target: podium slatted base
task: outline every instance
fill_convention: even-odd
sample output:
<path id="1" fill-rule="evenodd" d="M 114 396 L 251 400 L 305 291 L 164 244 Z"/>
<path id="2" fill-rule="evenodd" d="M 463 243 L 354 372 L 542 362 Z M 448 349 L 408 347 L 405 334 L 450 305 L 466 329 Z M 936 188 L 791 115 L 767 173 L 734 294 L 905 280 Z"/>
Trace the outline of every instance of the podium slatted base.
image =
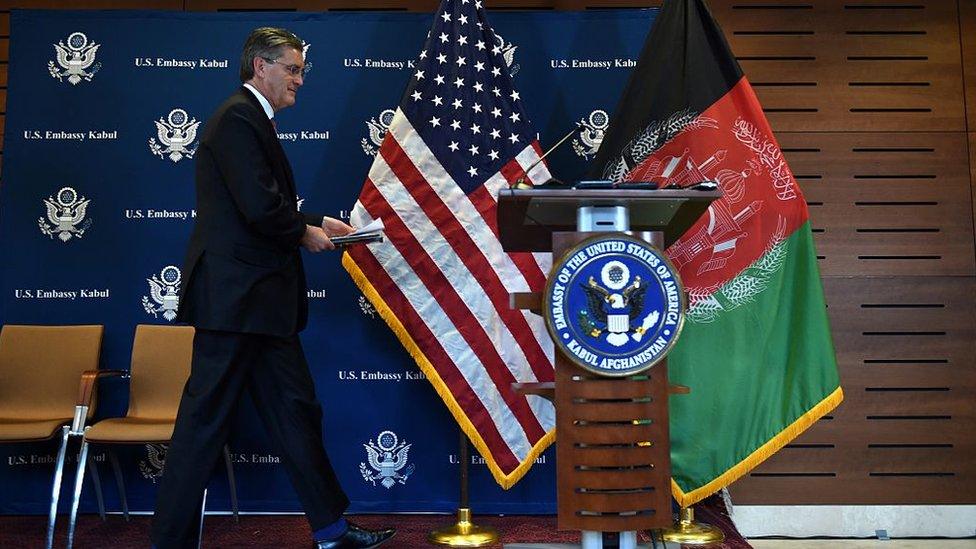
<path id="1" fill-rule="evenodd" d="M 670 508 L 670 467 L 667 398 L 668 389 L 666 364 L 662 363 L 650 369 L 648 379 L 617 379 L 599 378 L 585 372 L 558 355 L 556 369 L 558 524 L 560 530 L 627 531 L 669 527 L 672 523 Z"/>
<path id="2" fill-rule="evenodd" d="M 663 528 L 672 526 L 671 508 L 667 365 L 665 359 L 646 372 L 646 377 L 622 378 L 598 377 L 588 373 L 557 352 L 555 394 L 557 422 L 557 453 L 558 529 L 615 532 Z M 552 232 L 552 256 L 559 259 L 571 246 L 599 233 Z M 663 233 L 655 232 L 643 236 L 658 247 L 663 245 Z"/>

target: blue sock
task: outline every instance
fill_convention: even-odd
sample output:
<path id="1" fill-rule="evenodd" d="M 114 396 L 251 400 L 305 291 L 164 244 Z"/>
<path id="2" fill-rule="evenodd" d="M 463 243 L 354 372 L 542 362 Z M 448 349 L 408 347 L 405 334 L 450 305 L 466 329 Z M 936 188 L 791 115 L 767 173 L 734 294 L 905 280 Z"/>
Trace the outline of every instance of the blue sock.
<path id="1" fill-rule="evenodd" d="M 314 531 L 312 536 L 315 541 L 330 541 L 338 538 L 344 534 L 348 528 L 348 524 L 346 520 L 340 517 L 337 521 L 329 525 Z"/>

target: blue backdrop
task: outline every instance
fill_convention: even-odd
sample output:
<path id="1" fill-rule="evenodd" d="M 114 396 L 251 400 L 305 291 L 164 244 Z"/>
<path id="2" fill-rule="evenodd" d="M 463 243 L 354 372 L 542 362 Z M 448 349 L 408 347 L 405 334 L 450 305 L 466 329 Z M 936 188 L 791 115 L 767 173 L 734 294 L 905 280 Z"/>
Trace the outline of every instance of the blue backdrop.
<path id="1" fill-rule="evenodd" d="M 276 116 L 281 139 L 293 165 L 303 208 L 347 218 L 372 161 L 387 109 L 395 109 L 431 23 L 430 13 L 222 14 L 116 11 L 13 11 L 11 18 L 11 45 L 2 186 L 0 190 L 0 323 L 104 324 L 103 368 L 127 368 L 135 324 L 169 322 L 166 304 L 152 293 L 151 282 L 175 288 L 194 213 L 193 142 L 182 145 L 160 141 L 156 126 L 189 128 L 205 119 L 237 86 L 240 48 L 250 29 L 264 25 L 285 26 L 306 40 L 306 61 L 313 66 L 295 105 Z M 325 414 L 326 445 L 355 512 L 452 511 L 457 507 L 457 428 L 438 397 L 380 318 L 365 301 L 332 253 L 306 257 L 310 294 L 310 322 L 302 338 Z M 576 179 L 593 153 L 655 15 L 656 9 L 574 12 L 500 12 L 489 18 L 511 56 L 511 70 L 544 147 L 556 141 L 579 120 L 587 125 L 585 132 L 550 157 L 553 174 L 564 180 Z M 243 511 L 298 511 L 298 502 L 249 402 L 241 409 L 231 443 Z M 47 508 L 55 444 L 0 445 L 0 513 L 44 513 Z M 472 505 L 476 512 L 539 513 L 555 511 L 554 449 L 549 450 L 519 484 L 508 492 L 499 489 L 477 455 L 471 468 Z M 130 446 L 120 452 L 132 510 L 152 509 L 159 468 L 156 447 Z M 369 481 L 366 449 L 385 430 L 409 445 L 410 477 L 390 487 Z M 126 403 L 125 381 L 103 383 L 99 416 L 123 414 Z M 95 447 L 109 508 L 119 509 L 103 448 Z M 216 475 L 211 485 L 210 509 L 229 508 L 226 480 Z M 91 484 L 85 487 L 82 512 L 94 510 Z"/>

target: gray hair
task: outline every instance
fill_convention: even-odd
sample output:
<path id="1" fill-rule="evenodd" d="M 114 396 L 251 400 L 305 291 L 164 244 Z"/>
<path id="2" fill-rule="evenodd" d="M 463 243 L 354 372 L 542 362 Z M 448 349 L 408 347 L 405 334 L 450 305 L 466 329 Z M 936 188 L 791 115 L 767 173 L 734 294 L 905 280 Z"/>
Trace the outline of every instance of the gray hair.
<path id="1" fill-rule="evenodd" d="M 242 52 L 240 70 L 240 79 L 242 83 L 251 79 L 254 75 L 253 60 L 258 57 L 275 60 L 281 56 L 286 48 L 293 48 L 299 52 L 303 52 L 303 42 L 297 35 L 283 28 L 267 27 L 261 27 L 253 30 L 245 42 Z"/>

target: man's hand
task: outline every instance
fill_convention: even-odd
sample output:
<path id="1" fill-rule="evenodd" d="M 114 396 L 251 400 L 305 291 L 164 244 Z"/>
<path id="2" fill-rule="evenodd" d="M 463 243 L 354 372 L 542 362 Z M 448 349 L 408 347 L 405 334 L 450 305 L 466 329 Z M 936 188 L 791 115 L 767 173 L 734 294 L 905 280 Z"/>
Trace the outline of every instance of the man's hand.
<path id="1" fill-rule="evenodd" d="M 317 253 L 322 251 L 335 249 L 335 245 L 333 244 L 323 228 L 316 226 L 306 225 L 306 230 L 299 244 L 312 253 Z"/>
<path id="2" fill-rule="evenodd" d="M 322 228 L 329 237 L 343 236 L 352 233 L 355 229 L 349 225 L 337 219 L 326 216 L 323 217 Z"/>

